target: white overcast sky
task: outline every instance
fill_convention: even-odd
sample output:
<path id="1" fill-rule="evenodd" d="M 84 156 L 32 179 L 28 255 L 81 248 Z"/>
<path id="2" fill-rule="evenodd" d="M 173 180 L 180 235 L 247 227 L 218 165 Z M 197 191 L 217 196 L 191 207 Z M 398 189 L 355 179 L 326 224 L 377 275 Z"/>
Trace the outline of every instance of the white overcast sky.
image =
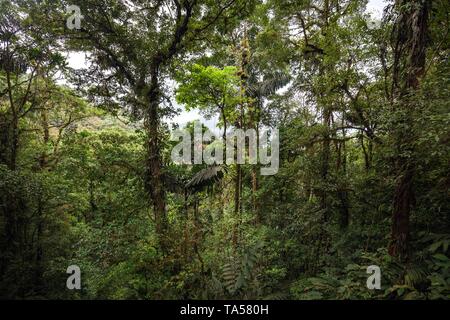
<path id="1" fill-rule="evenodd" d="M 217 118 L 215 119 L 207 120 L 200 116 L 198 112 L 194 110 L 188 112 L 184 110 L 182 106 L 180 107 L 183 111 L 177 116 L 168 121 L 172 123 L 177 123 L 181 126 L 188 122 L 199 119 L 206 125 L 210 128 L 214 130 L 217 126 Z M 374 19 L 381 19 L 382 15 L 383 9 L 386 5 L 385 0 L 369 0 L 367 7 L 367 12 L 371 14 Z M 84 53 L 71 52 L 68 56 L 68 60 L 69 66 L 76 69 L 85 67 L 86 65 L 84 57 Z"/>

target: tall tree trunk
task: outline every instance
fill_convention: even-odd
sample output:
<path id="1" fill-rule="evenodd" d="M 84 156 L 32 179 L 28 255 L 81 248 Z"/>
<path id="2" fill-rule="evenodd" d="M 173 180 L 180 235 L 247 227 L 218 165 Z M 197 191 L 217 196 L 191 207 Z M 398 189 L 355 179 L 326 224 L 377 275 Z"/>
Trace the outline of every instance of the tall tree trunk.
<path id="1" fill-rule="evenodd" d="M 223 155 L 226 155 L 226 146 L 227 128 L 227 120 L 225 112 L 225 107 L 223 106 L 221 106 L 220 109 L 221 114 L 224 128 L 223 131 L 222 137 L 223 141 L 222 140 L 223 146 Z"/>
<path id="2" fill-rule="evenodd" d="M 11 134 L 10 136 L 11 138 L 9 147 L 9 153 L 8 166 L 10 170 L 15 170 L 17 166 L 17 157 L 19 141 L 19 137 L 18 118 L 17 116 L 14 112 L 10 130 Z"/>
<path id="3" fill-rule="evenodd" d="M 323 124 L 326 129 L 326 133 L 323 136 L 322 150 L 321 159 L 321 180 L 323 185 L 321 189 L 321 208 L 323 211 L 323 219 L 325 222 L 328 221 L 328 202 L 327 187 L 329 166 L 330 152 L 330 138 L 328 130 L 330 125 L 331 113 L 329 109 L 325 107 L 323 111 Z"/>
<path id="4" fill-rule="evenodd" d="M 321 192 L 321 208 L 323 211 L 323 221 L 327 223 L 329 214 L 327 188 L 329 166 L 330 152 L 330 135 L 329 131 L 331 119 L 332 115 L 331 106 L 327 105 L 322 105 L 322 119 L 325 130 L 323 137 L 321 161 L 321 178 L 323 186 Z M 325 36 L 329 32 L 328 28 L 329 22 L 330 5 L 329 0 L 324 0 L 322 15 L 323 22 L 323 26 L 320 32 Z M 321 74 L 328 74 L 328 66 L 322 62 L 319 68 Z M 323 93 L 320 93 L 321 97 L 323 97 Z"/>
<path id="5" fill-rule="evenodd" d="M 395 147 L 397 152 L 396 167 L 397 184 L 395 189 L 392 218 L 391 242 L 389 248 L 390 255 L 403 259 L 407 259 L 408 253 L 410 214 L 414 198 L 414 192 L 413 183 L 415 167 L 413 158 L 414 152 L 413 144 L 414 140 L 413 122 L 412 115 L 416 107 L 414 101 L 411 97 L 419 87 L 420 79 L 424 73 L 425 69 L 426 41 L 428 30 L 428 11 L 429 1 L 415 0 L 408 1 L 404 0 L 396 0 L 396 8 L 399 12 L 394 30 L 394 37 L 395 41 L 394 48 L 393 87 L 393 95 L 397 108 L 398 120 L 393 131 Z"/>
<path id="6" fill-rule="evenodd" d="M 6 157 L 7 161 L 7 165 L 10 170 L 16 170 L 16 164 L 18 144 L 19 137 L 18 128 L 18 123 L 19 121 L 18 116 L 18 112 L 15 105 L 14 100 L 13 93 L 13 89 L 11 81 L 11 75 L 8 69 L 6 73 L 7 84 L 8 90 L 7 89 L 11 113 L 11 120 L 7 126 L 8 128 L 7 153 Z M 9 46 L 7 46 L 7 51 L 9 55 Z"/>
<path id="7" fill-rule="evenodd" d="M 7 165 L 8 161 L 8 153 L 9 129 L 9 125 L 7 121 L 7 114 L 1 113 L 0 114 L 0 164 L 2 164 Z"/>
<path id="8" fill-rule="evenodd" d="M 39 161 L 39 166 L 41 170 L 43 170 L 47 167 L 48 163 L 48 157 L 46 148 L 50 138 L 49 131 L 48 114 L 48 110 L 43 105 L 41 112 L 41 122 L 43 130 L 43 143 L 44 149 L 40 156 Z"/>
<path id="9" fill-rule="evenodd" d="M 157 83 L 155 83 L 149 93 L 149 105 L 146 114 L 145 123 L 145 127 L 147 134 L 147 153 L 146 176 L 146 188 L 150 195 L 153 206 L 156 231 L 158 235 L 161 247 L 163 251 L 167 248 L 166 230 L 168 226 L 166 214 L 166 196 L 163 181 L 162 163 L 159 136 L 159 117 L 158 113 L 159 99 L 159 87 Z"/>
<path id="10" fill-rule="evenodd" d="M 40 194 L 38 204 L 37 216 L 36 245 L 35 267 L 33 277 L 34 290 L 37 294 L 41 294 L 44 286 L 43 279 L 44 275 L 43 260 L 43 255 L 44 253 L 42 241 L 43 233 L 43 227 L 44 223 L 42 194 Z"/>
<path id="11" fill-rule="evenodd" d="M 254 164 L 251 170 L 252 192 L 252 208 L 255 215 L 255 220 L 256 224 L 260 224 L 262 221 L 257 195 L 259 187 L 258 180 L 258 170 L 259 168 L 257 164 Z M 259 116 L 258 118 L 259 112 L 259 101 L 254 101 L 252 107 L 249 109 L 251 110 L 250 115 L 250 128 L 254 129 L 256 133 L 256 149 L 259 145 Z M 257 162 L 258 164 L 258 152 L 257 154 Z"/>
<path id="12" fill-rule="evenodd" d="M 244 36 L 241 42 L 240 55 L 240 68 L 238 75 L 240 78 L 240 92 L 239 117 L 236 123 L 236 128 L 245 130 L 244 120 L 246 103 L 246 82 L 248 77 L 247 68 L 249 61 L 249 47 L 246 29 L 244 32 Z M 236 249 L 239 233 L 239 227 L 241 223 L 242 205 L 242 188 L 243 172 L 241 164 L 236 163 L 235 191 L 234 198 L 234 211 L 237 222 L 234 228 L 233 237 L 233 242 Z M 235 148 L 236 159 L 238 159 L 237 154 L 238 144 L 243 142 L 245 146 L 247 141 L 240 141 L 237 137 Z"/>
<path id="13" fill-rule="evenodd" d="M 338 156 L 338 164 L 337 171 L 340 172 L 340 176 L 341 176 L 338 188 L 338 197 L 340 201 L 340 219 L 339 223 L 342 230 L 346 230 L 348 227 L 350 219 L 349 200 L 347 188 L 347 164 L 346 139 L 345 141 L 346 136 L 345 129 L 342 129 L 343 138 L 342 142 L 338 142 L 339 147 Z"/>
<path id="14" fill-rule="evenodd" d="M 259 224 L 262 222 L 262 219 L 259 208 L 258 199 L 257 195 L 259 186 L 258 181 L 258 174 L 257 172 L 258 168 L 255 164 L 252 168 L 251 176 L 252 184 L 252 206 L 256 219 L 256 223 Z"/>

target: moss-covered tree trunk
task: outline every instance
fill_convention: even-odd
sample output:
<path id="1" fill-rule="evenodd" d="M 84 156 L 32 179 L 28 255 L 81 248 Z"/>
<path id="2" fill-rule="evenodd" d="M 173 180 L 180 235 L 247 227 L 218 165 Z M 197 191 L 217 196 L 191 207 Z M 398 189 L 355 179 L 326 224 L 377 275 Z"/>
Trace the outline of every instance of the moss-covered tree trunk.
<path id="1" fill-rule="evenodd" d="M 397 0 L 395 5 L 398 12 L 397 20 L 394 26 L 394 55 L 393 78 L 393 102 L 396 109 L 395 112 L 398 118 L 392 131 L 394 146 L 396 153 L 395 163 L 396 177 L 396 184 L 393 204 L 391 238 L 389 249 L 390 255 L 403 259 L 407 259 L 410 227 L 410 215 L 414 199 L 414 191 L 413 182 L 415 169 L 414 158 L 414 134 L 412 114 L 417 107 L 416 102 L 411 97 L 416 93 L 425 70 L 426 41 L 428 30 L 428 13 L 429 1 L 415 0 L 411 1 Z"/>

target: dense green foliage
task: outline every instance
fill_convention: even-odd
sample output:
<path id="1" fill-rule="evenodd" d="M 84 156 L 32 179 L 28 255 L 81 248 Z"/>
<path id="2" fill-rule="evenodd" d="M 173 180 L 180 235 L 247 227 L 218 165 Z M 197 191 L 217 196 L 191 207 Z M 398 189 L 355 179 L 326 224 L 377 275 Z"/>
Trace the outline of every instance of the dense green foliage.
<path id="1" fill-rule="evenodd" d="M 76 1 L 0 1 L 0 298 L 28 299 L 450 299 L 450 129 L 449 2 L 444 0 L 392 1 L 386 6 L 382 21 L 374 21 L 365 11 L 367 1 L 351 0 L 258 0 Z M 167 121 L 182 109 L 195 110 L 208 119 L 217 117 L 220 135 L 226 136 L 233 128 L 250 129 L 278 128 L 280 133 L 280 167 L 277 175 L 260 176 L 260 165 L 237 165 L 175 164 L 170 157 L 174 144 L 170 130 L 182 125 Z M 74 264 L 81 268 L 82 290 L 68 290 L 66 268 Z M 73 3 L 81 7 L 81 29 L 68 30 L 66 6 Z M 372 264 L 381 267 L 381 290 L 368 290 L 366 268 Z M 67 53 L 85 53 L 86 65 L 78 69 L 69 68 Z M 182 124 L 192 133 L 195 124 Z M 219 140 L 201 146 L 209 149 Z"/>

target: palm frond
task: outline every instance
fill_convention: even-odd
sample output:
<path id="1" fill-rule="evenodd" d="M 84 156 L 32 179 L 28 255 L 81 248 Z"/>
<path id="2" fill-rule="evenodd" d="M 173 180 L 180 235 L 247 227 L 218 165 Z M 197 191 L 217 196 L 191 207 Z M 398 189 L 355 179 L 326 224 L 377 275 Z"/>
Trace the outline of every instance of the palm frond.
<path id="1" fill-rule="evenodd" d="M 276 91 L 282 88 L 287 85 L 290 81 L 290 76 L 284 73 L 276 73 L 265 79 L 261 82 L 252 83 L 248 85 L 249 94 L 256 97 L 265 97 L 276 93 Z"/>
<path id="2" fill-rule="evenodd" d="M 212 166 L 201 170 L 194 175 L 191 179 L 186 185 L 186 188 L 192 190 L 197 191 L 205 187 L 213 184 L 222 178 L 224 173 L 225 168 L 221 166 Z"/>

